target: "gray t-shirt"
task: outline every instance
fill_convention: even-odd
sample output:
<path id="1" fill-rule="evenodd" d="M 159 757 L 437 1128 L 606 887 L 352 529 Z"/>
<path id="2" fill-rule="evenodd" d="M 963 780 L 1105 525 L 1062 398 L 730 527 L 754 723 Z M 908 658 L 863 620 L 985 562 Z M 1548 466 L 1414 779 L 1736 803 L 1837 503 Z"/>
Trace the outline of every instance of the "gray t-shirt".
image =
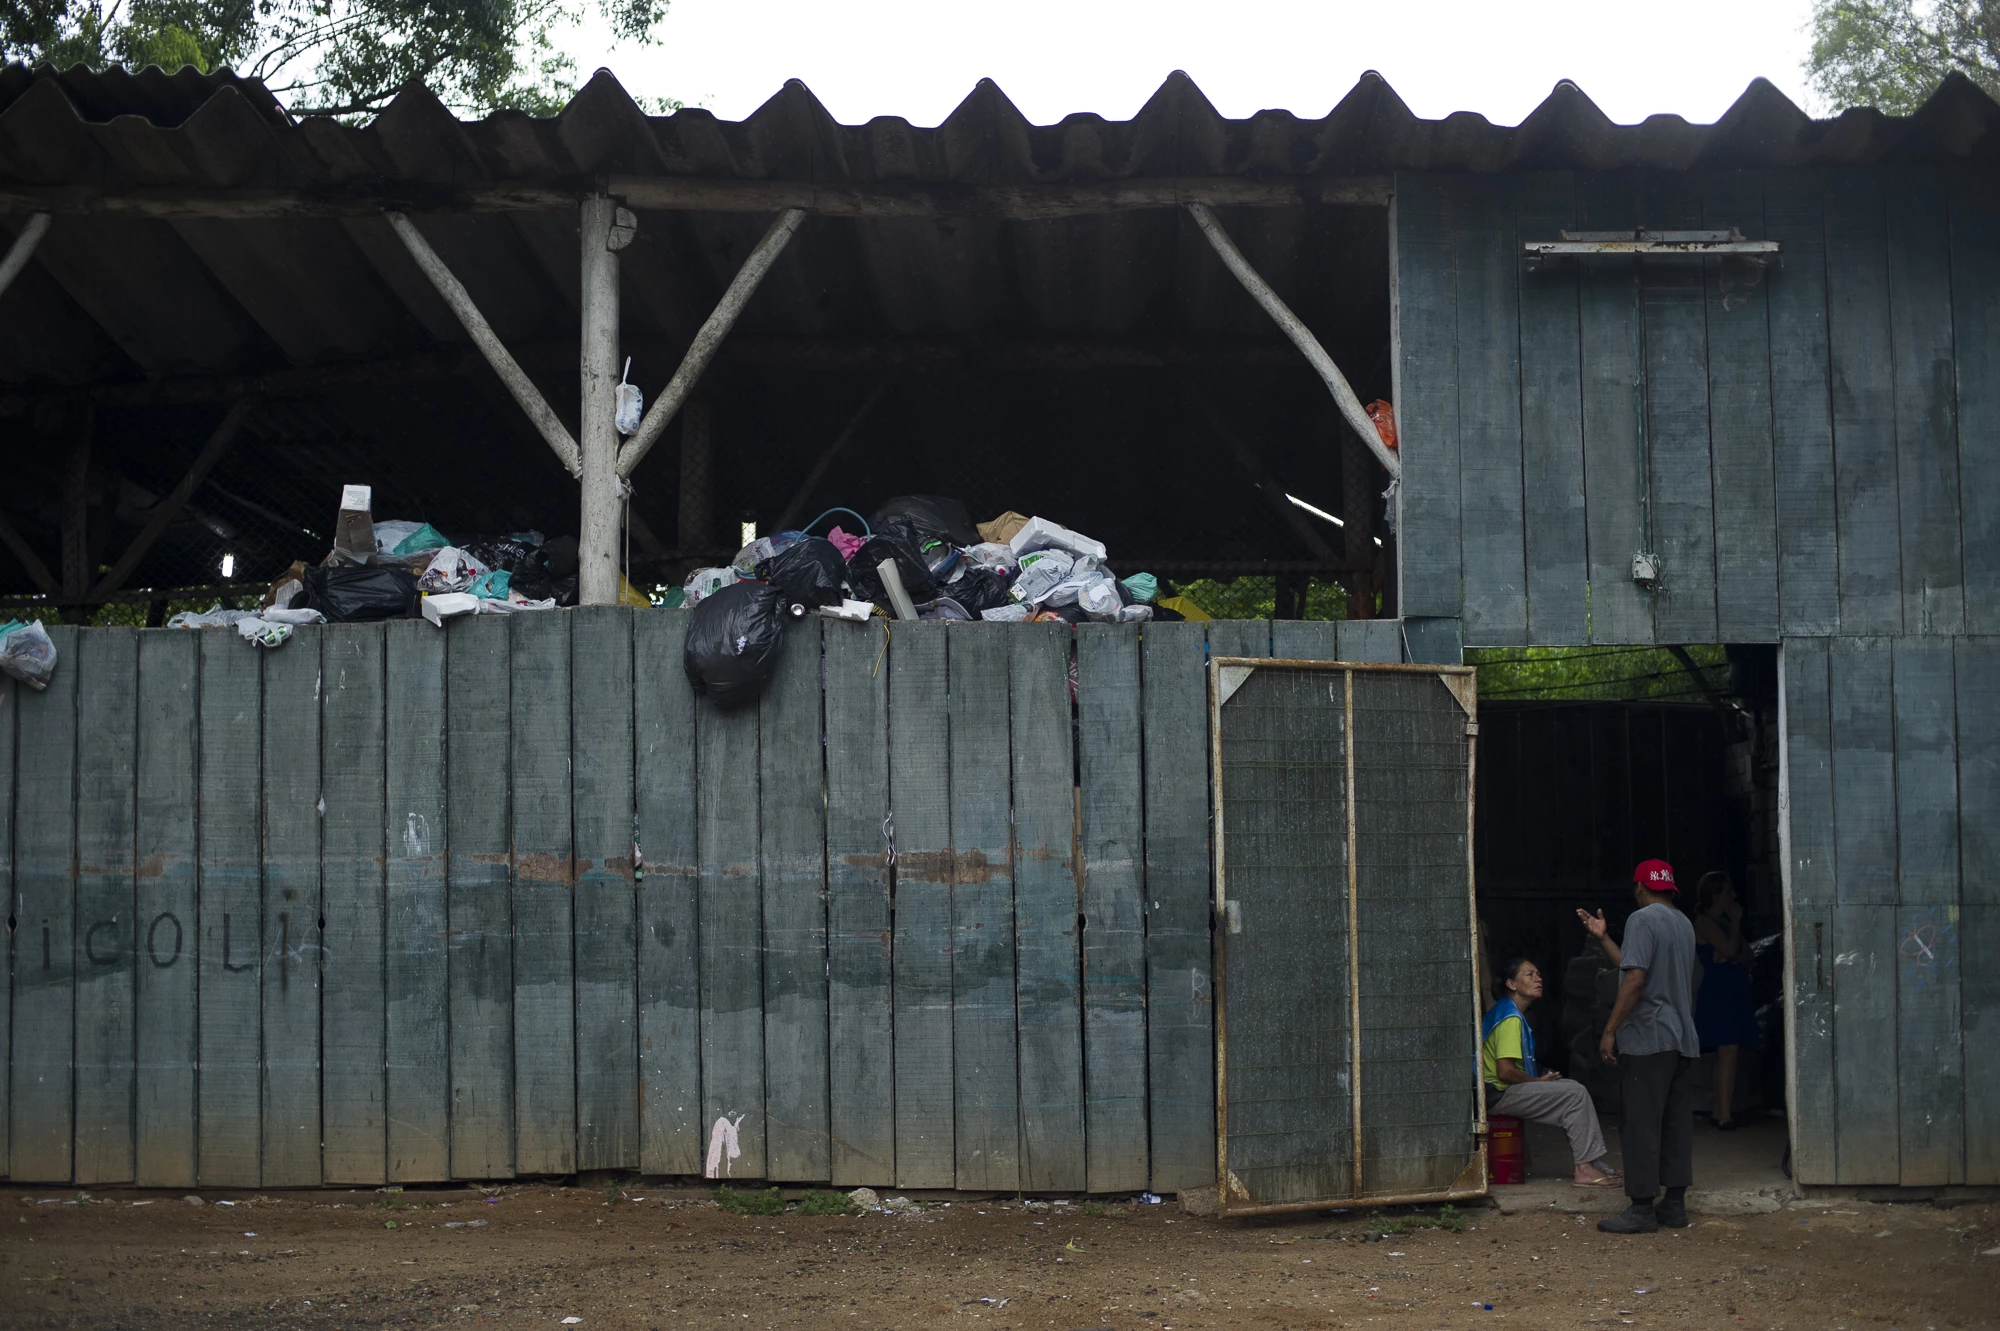
<path id="1" fill-rule="evenodd" d="M 1635 912 L 1626 920 L 1621 963 L 1621 970 L 1644 969 L 1647 975 L 1635 1008 L 1617 1031 L 1617 1049 L 1621 1054 L 1642 1055 L 1675 1051 L 1692 1058 L 1700 1057 L 1701 1049 L 1693 1015 L 1697 939 L 1690 923 L 1681 911 L 1665 903 L 1654 903 Z"/>

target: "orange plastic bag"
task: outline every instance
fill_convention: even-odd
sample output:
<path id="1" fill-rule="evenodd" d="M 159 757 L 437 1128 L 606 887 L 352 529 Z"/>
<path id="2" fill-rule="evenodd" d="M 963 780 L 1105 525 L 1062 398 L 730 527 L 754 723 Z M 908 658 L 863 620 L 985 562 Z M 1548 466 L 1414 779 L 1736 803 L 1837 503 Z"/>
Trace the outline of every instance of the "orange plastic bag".
<path id="1" fill-rule="evenodd" d="M 1368 404 L 1365 409 L 1384 444 L 1391 452 L 1398 451 L 1398 436 L 1393 406 L 1388 400 L 1378 399 Z"/>

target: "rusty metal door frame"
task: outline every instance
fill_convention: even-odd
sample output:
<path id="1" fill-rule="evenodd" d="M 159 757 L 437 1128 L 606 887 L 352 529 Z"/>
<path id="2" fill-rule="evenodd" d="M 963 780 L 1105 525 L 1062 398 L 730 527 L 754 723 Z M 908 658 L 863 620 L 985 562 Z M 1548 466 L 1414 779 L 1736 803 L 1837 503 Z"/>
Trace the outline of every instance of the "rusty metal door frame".
<path id="1" fill-rule="evenodd" d="M 1240 1216 L 1329 1209 L 1349 1204 L 1388 1205 L 1447 1202 L 1484 1198 L 1488 1192 L 1488 1121 L 1477 1055 L 1469 1068 L 1475 1114 L 1473 1158 L 1457 1180 L 1442 1192 L 1397 1195 L 1366 1195 L 1363 1190 L 1362 1108 L 1357 807 L 1353 794 L 1355 767 L 1353 678 L 1357 672 L 1421 674 L 1439 678 L 1466 715 L 1466 898 L 1469 933 L 1469 1015 L 1476 1051 L 1482 1015 L 1478 981 L 1478 928 L 1474 890 L 1474 830 L 1477 736 L 1477 684 L 1475 667 L 1314 661 L 1220 656 L 1209 661 L 1209 702 L 1215 910 L 1213 971 L 1216 1072 L 1217 1214 Z M 1304 670 L 1342 673 L 1345 705 L 1343 740 L 1346 827 L 1348 962 L 1353 1158 L 1353 1185 L 1349 1197 L 1260 1205 L 1245 1200 L 1234 1205 L 1228 1155 L 1226 939 L 1229 919 L 1221 732 L 1221 709 L 1237 685 L 1259 669 Z"/>

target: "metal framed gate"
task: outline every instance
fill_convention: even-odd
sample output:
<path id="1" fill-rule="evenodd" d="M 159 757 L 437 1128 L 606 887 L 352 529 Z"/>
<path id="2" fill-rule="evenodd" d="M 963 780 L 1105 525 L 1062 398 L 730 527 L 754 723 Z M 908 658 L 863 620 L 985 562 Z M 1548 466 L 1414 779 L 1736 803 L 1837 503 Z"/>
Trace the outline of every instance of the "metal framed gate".
<path id="1" fill-rule="evenodd" d="M 1470 668 L 1219 658 L 1211 660 L 1211 721 L 1218 927 L 1215 967 L 1219 1211 L 1239 1215 L 1342 1204 L 1456 1200 L 1486 1193 L 1485 1118 L 1478 1074 L 1471 823 L 1476 733 L 1475 673 Z"/>

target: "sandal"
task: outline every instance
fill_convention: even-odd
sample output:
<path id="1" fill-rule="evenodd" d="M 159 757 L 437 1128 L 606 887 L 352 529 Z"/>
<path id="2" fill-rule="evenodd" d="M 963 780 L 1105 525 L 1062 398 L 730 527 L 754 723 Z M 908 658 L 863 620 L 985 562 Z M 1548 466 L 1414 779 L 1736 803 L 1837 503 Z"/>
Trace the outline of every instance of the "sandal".
<path id="1" fill-rule="evenodd" d="M 1622 1186 L 1622 1180 L 1612 1175 L 1605 1175 L 1597 1179 L 1588 1181 L 1580 1181 L 1572 1179 L 1571 1186 L 1579 1188 L 1610 1188 Z"/>

